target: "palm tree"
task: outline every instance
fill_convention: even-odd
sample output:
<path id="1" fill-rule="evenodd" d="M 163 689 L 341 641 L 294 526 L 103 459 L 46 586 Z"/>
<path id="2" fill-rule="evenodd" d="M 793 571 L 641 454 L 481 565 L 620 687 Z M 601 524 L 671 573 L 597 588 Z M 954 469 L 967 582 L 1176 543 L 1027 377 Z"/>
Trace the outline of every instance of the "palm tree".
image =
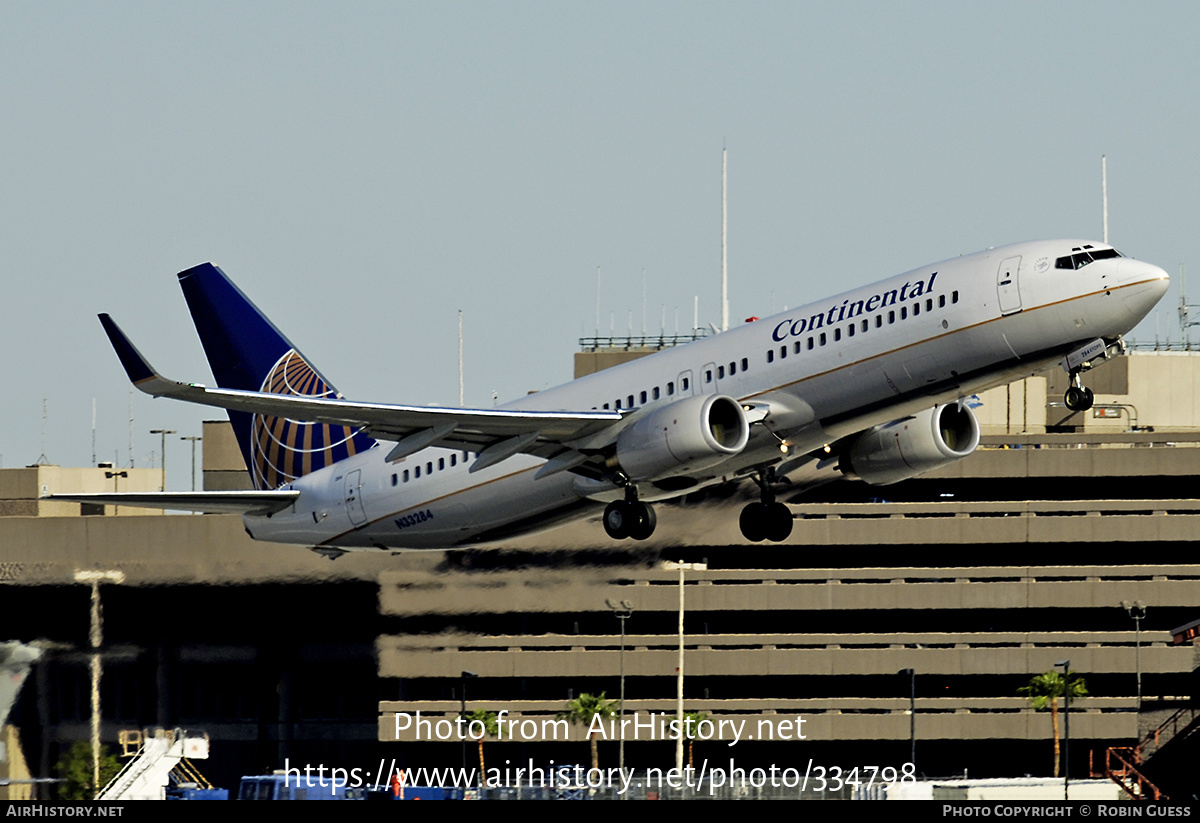
<path id="1" fill-rule="evenodd" d="M 473 722 L 478 722 L 483 726 L 484 734 L 477 739 L 479 753 L 481 785 L 485 785 L 486 770 L 483 749 L 483 742 L 486 737 L 495 737 L 498 732 L 498 715 L 494 712 L 479 709 L 468 713 L 462 716 L 469 730 Z"/>
<path id="2" fill-rule="evenodd" d="M 598 743 L 592 727 L 596 717 L 613 717 L 618 714 L 620 707 L 620 702 L 616 700 L 606 700 L 606 693 L 602 692 L 598 696 L 585 693 L 568 702 L 566 709 L 558 714 L 558 718 L 565 720 L 573 724 L 577 723 L 585 725 L 588 729 L 588 737 L 591 746 L 592 768 L 598 770 Z"/>
<path id="3" fill-rule="evenodd" d="M 1073 671 L 1069 672 L 1066 679 L 1056 670 L 1049 670 L 1032 678 L 1027 685 L 1018 689 L 1019 693 L 1027 697 L 1035 710 L 1040 711 L 1049 707 L 1051 713 L 1054 747 L 1054 766 L 1053 777 L 1058 778 L 1060 771 L 1060 741 L 1057 700 L 1068 695 L 1071 700 L 1088 694 L 1084 679 Z"/>
<path id="4" fill-rule="evenodd" d="M 684 714 L 685 726 L 688 739 L 688 763 L 689 767 L 694 767 L 694 743 L 699 735 L 699 725 L 702 721 L 711 719 L 707 713 L 700 711 L 695 712 L 688 712 Z"/>

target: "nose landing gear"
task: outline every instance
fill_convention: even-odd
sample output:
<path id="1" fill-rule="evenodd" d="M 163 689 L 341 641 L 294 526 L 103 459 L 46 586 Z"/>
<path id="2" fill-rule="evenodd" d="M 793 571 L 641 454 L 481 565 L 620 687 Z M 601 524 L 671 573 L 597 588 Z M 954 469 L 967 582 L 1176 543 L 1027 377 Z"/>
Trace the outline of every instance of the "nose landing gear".
<path id="1" fill-rule="evenodd" d="M 1077 412 L 1090 410 L 1094 403 L 1094 394 L 1092 390 L 1086 387 L 1082 386 L 1079 372 L 1075 372 L 1071 376 L 1072 385 L 1067 390 L 1064 395 L 1064 403 L 1069 410 Z"/>

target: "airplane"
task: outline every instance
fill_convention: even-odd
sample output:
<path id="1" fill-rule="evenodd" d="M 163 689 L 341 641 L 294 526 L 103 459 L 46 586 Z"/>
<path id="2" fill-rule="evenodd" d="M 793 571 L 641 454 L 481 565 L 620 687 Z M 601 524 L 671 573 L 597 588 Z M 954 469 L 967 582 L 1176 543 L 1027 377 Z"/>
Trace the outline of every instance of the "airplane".
<path id="1" fill-rule="evenodd" d="M 218 387 L 162 378 L 106 313 L 99 318 L 129 378 L 143 393 L 227 409 L 255 489 L 246 491 L 50 495 L 52 499 L 242 514 L 246 531 L 256 540 L 301 544 L 332 557 L 349 551 L 464 548 L 602 514 L 603 528 L 612 539 L 647 540 L 656 528 L 653 504 L 720 483 L 753 480 L 759 499 L 743 507 L 738 523 L 747 541 L 786 541 L 793 527 L 792 513 L 775 496 L 789 477 L 814 466 L 882 486 L 964 459 L 979 445 L 980 427 L 968 401 L 977 392 L 1062 365 L 1071 377 L 1064 404 L 1076 412 L 1091 408 L 1093 395 L 1080 378 L 1088 369 L 1124 352 L 1123 336 L 1148 314 L 1170 285 L 1165 270 L 1123 255 L 1107 244 L 1072 239 L 1019 243 L 942 261 L 529 395 L 489 410 L 378 404 L 347 400 L 217 267 L 207 262 L 177 275 Z"/>

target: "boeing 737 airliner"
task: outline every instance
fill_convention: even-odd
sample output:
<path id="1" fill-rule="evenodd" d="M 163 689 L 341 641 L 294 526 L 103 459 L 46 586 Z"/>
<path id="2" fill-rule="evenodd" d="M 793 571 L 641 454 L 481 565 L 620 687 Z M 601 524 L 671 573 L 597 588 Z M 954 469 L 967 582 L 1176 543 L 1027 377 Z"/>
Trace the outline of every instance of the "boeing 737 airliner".
<path id="1" fill-rule="evenodd" d="M 746 539 L 782 541 L 792 533 L 792 513 L 773 494 L 787 475 L 818 463 L 873 484 L 891 484 L 966 457 L 979 443 L 979 424 L 964 399 L 985 389 L 1061 365 L 1072 377 L 1064 402 L 1074 411 L 1091 408 L 1092 392 L 1081 384 L 1080 373 L 1124 350 L 1122 337 L 1146 315 L 1168 288 L 1168 275 L 1160 268 L 1125 257 L 1107 244 L 1062 240 L 1018 244 L 947 260 L 682 346 L 669 349 L 488 410 L 371 404 L 346 400 L 217 267 L 207 263 L 180 273 L 180 282 L 219 388 L 161 378 L 106 314 L 99 317 L 130 379 L 145 393 L 227 409 L 256 490 L 241 492 L 55 495 L 59 499 L 242 514 L 247 531 L 256 539 L 307 545 L 323 552 L 464 547 L 603 512 L 603 527 L 613 539 L 647 539 L 656 527 L 652 503 L 720 482 L 753 480 L 760 498 L 743 509 L 739 524 Z"/>

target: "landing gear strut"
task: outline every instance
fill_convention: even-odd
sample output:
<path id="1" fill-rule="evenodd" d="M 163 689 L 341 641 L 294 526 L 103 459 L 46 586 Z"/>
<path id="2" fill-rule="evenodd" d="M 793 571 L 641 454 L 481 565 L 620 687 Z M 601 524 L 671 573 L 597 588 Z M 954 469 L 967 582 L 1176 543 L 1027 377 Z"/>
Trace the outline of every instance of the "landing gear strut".
<path id="1" fill-rule="evenodd" d="M 1073 372 L 1071 376 L 1071 385 L 1064 394 L 1064 403 L 1068 409 L 1075 412 L 1090 410 L 1094 403 L 1094 394 L 1092 390 L 1083 386 L 1078 372 Z"/>
<path id="2" fill-rule="evenodd" d="M 740 529 L 745 538 L 752 542 L 759 542 L 765 539 L 774 542 L 782 542 L 790 536 L 793 528 L 793 520 L 791 512 L 785 504 L 776 501 L 770 484 L 775 480 L 774 471 L 770 469 L 753 477 L 760 490 L 760 502 L 749 504 L 743 508 L 739 520 Z"/>
<path id="3" fill-rule="evenodd" d="M 647 504 L 638 500 L 636 487 L 629 483 L 625 488 L 625 500 L 610 502 L 605 510 L 603 520 L 605 531 L 611 538 L 619 540 L 627 538 L 638 540 L 647 540 L 653 533 L 656 526 L 656 516 L 653 508 Z"/>

